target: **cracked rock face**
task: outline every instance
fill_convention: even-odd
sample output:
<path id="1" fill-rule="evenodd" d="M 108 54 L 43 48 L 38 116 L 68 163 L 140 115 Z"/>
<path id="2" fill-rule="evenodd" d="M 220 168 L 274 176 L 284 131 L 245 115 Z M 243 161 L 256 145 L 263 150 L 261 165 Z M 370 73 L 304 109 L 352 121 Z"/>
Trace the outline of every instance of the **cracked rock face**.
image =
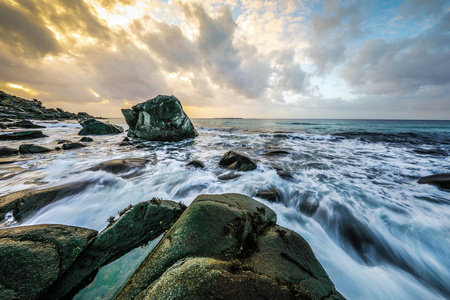
<path id="1" fill-rule="evenodd" d="M 221 195 L 199 195 L 146 259 L 120 292 L 115 299 L 336 299 L 343 299 L 314 255 L 307 242 L 299 234 L 276 225 L 276 215 L 271 209 L 249 197 L 237 194 L 225 194 Z"/>
<path id="2" fill-rule="evenodd" d="M 78 227 L 59 225 L 35 225 L 21 227 L 9 228 L 0 230 L 0 299 L 36 299 L 66 270 L 89 243 L 97 235 L 97 231 Z"/>
<path id="3" fill-rule="evenodd" d="M 198 135 L 191 121 L 182 108 L 180 101 L 174 96 L 157 95 L 157 97 L 138 104 L 130 109 L 121 109 L 127 123 L 130 127 L 128 135 L 131 137 L 136 137 L 154 141 L 177 141 L 194 137 Z"/>

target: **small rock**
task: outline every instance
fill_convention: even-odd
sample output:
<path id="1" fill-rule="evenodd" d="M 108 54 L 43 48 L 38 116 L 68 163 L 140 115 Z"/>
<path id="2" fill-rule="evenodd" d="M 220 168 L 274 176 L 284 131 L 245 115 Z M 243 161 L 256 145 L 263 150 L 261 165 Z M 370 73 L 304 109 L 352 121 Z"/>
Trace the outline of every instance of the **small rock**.
<path id="1" fill-rule="evenodd" d="M 194 160 L 190 162 L 185 166 L 196 168 L 205 168 L 205 166 L 203 162 L 199 160 Z"/>
<path id="2" fill-rule="evenodd" d="M 275 189 L 270 189 L 266 190 L 258 190 L 258 191 L 255 196 L 256 197 L 272 202 L 278 202 L 281 198 L 280 193 Z"/>
<path id="3" fill-rule="evenodd" d="M 0 140 L 18 140 L 33 139 L 46 137 L 48 137 L 41 132 L 43 131 L 19 131 L 21 132 L 16 132 L 5 134 L 1 134 L 0 136 Z"/>
<path id="4" fill-rule="evenodd" d="M 90 137 L 83 137 L 78 141 L 83 142 L 93 142 L 93 139 Z"/>
<path id="5" fill-rule="evenodd" d="M 62 149 L 66 150 L 75 149 L 86 147 L 86 145 L 76 142 L 72 143 L 66 143 L 62 145 Z"/>
<path id="6" fill-rule="evenodd" d="M 39 146 L 32 144 L 24 144 L 19 147 L 19 153 L 22 154 L 42 153 L 44 153 L 52 151 L 52 150 L 45 147 Z"/>
<path id="7" fill-rule="evenodd" d="M 293 175 L 289 172 L 280 170 L 277 170 L 277 174 L 282 178 L 288 180 L 292 180 L 294 179 Z"/>
<path id="8" fill-rule="evenodd" d="M 287 151 L 283 150 L 272 150 L 274 151 L 270 151 L 263 154 L 266 156 L 275 156 L 287 155 L 291 154 Z"/>
<path id="9" fill-rule="evenodd" d="M 60 140 L 56 143 L 59 144 L 71 143 L 71 141 L 67 140 L 62 139 L 64 140 Z"/>
<path id="10" fill-rule="evenodd" d="M 420 184 L 429 184 L 434 185 L 440 188 L 450 190 L 450 173 L 441 173 L 443 174 L 438 174 L 425 177 L 422 178 L 418 180 L 419 185 Z"/>
<path id="11" fill-rule="evenodd" d="M 247 171 L 256 169 L 257 167 L 256 163 L 253 160 L 246 156 L 237 152 L 233 151 L 228 151 L 228 152 L 224 154 L 220 160 L 219 165 L 220 166 L 224 168 L 240 171 Z"/>
<path id="12" fill-rule="evenodd" d="M 225 181 L 227 180 L 231 180 L 239 177 L 243 175 L 240 174 L 231 172 L 232 173 L 229 172 L 222 174 L 218 176 L 218 179 L 221 180 Z"/>
<path id="13" fill-rule="evenodd" d="M 16 155 L 18 154 L 18 150 L 16 149 L 11 148 L 7 147 L 0 147 L 0 157 L 5 157 L 9 156 Z"/>
<path id="14" fill-rule="evenodd" d="M 99 121 L 94 119 L 90 119 L 83 121 L 81 124 L 83 128 L 79 131 L 78 135 L 103 135 L 118 134 L 123 132 L 124 131 L 122 127 L 116 125 L 108 124 Z"/>
<path id="15" fill-rule="evenodd" d="M 97 165 L 88 169 L 90 171 L 97 171 L 101 170 L 110 173 L 118 175 L 125 175 L 124 178 L 130 178 L 135 176 L 140 175 L 142 170 L 148 162 L 148 159 L 138 158 L 132 159 L 117 159 L 104 162 Z"/>

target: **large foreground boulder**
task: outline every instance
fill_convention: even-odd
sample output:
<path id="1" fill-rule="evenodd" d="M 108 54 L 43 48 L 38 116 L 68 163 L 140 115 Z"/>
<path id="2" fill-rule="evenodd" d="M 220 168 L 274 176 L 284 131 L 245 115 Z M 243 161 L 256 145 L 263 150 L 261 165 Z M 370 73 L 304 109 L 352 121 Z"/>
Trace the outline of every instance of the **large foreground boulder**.
<path id="1" fill-rule="evenodd" d="M 71 296 L 83 287 L 89 283 L 95 276 L 89 276 L 94 273 L 102 266 L 109 263 L 135 248 L 144 244 L 154 239 L 167 230 L 173 225 L 185 209 L 185 205 L 171 201 L 153 199 L 129 207 L 122 211 L 118 220 L 112 221 L 109 227 L 102 231 L 99 235 L 77 259 L 64 275 L 54 284 L 46 294 L 47 299 L 59 299 Z"/>
<path id="2" fill-rule="evenodd" d="M 257 168 L 257 165 L 253 160 L 246 156 L 240 153 L 233 151 L 229 151 L 223 155 L 219 162 L 219 166 L 228 169 L 239 171 L 248 171 L 253 170 Z"/>
<path id="3" fill-rule="evenodd" d="M 266 206 L 248 197 L 237 194 L 226 194 L 222 195 L 199 195 L 146 259 L 118 294 L 116 299 L 343 299 L 314 255 L 307 242 L 296 233 L 276 225 L 276 214 Z"/>
<path id="4" fill-rule="evenodd" d="M 97 234 L 97 231 L 78 227 L 59 225 L 36 225 L 32 226 L 9 228 L 0 230 L 0 299 L 6 300 L 11 299 L 36 299 L 43 296 L 42 294 L 63 272 L 67 270 L 74 260 Z"/>
<path id="5" fill-rule="evenodd" d="M 438 174 L 424 177 L 420 179 L 419 179 L 418 183 L 421 184 L 429 184 L 434 185 L 440 188 L 450 190 L 450 173 L 441 173 L 443 174 Z"/>
<path id="6" fill-rule="evenodd" d="M 118 134 L 124 132 L 123 128 L 119 126 L 111 124 L 107 124 L 94 119 L 89 119 L 82 122 L 81 125 L 83 128 L 79 131 L 78 135 L 103 135 Z"/>
<path id="7" fill-rule="evenodd" d="M 125 119 L 130 128 L 128 134 L 131 137 L 137 137 L 155 141 L 177 141 L 194 137 L 198 135 L 191 121 L 182 108 L 180 101 L 174 96 L 160 95 L 154 98 L 138 104 L 129 109 L 121 109 Z"/>

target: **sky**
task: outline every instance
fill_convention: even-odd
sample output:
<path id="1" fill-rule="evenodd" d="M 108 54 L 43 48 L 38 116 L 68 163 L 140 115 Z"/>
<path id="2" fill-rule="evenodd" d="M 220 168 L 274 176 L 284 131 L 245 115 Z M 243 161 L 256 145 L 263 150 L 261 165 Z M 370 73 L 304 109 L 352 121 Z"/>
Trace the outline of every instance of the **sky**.
<path id="1" fill-rule="evenodd" d="M 253 118 L 412 119 L 450 119 L 450 0 L 367 1 L 309 0 L 171 0 L 0 0 L 0 90 L 28 99 L 38 98 L 46 106 L 77 112 L 82 111 L 101 117 L 121 117 L 121 108 L 127 108 L 161 94 L 177 96 L 189 116 L 195 118 L 230 117 Z"/>

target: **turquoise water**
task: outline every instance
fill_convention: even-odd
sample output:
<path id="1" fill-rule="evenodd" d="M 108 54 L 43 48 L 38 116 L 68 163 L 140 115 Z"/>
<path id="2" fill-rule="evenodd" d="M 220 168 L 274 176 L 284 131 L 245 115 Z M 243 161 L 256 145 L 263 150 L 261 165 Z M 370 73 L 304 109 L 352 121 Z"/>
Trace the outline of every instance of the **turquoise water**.
<path id="1" fill-rule="evenodd" d="M 134 146 L 118 147 L 125 134 L 95 138 L 88 148 L 24 157 L 0 163 L 0 195 L 30 187 L 55 185 L 81 180 L 90 180 L 96 183 L 79 194 L 67 197 L 41 210 L 20 225 L 50 223 L 57 223 L 80 226 L 101 230 L 107 226 L 107 218 L 127 206 L 155 197 L 190 203 L 200 194 L 241 193 L 252 197 L 260 190 L 276 190 L 280 196 L 276 203 L 258 199 L 276 211 L 279 224 L 300 233 L 308 242 L 340 292 L 349 299 L 450 299 L 450 193 L 429 185 L 421 185 L 416 182 L 421 177 L 439 173 L 450 173 L 450 121 L 339 120 L 192 119 L 200 136 L 196 138 L 174 143 L 144 142 Z M 90 167 L 109 159 L 142 157 L 150 160 L 143 174 L 137 177 L 126 179 L 100 171 L 86 171 Z M 217 177 L 230 171 L 219 168 L 218 163 L 222 155 L 229 150 L 236 150 L 249 156 L 257 162 L 258 168 L 250 172 L 237 172 L 240 177 L 224 181 Z M 77 133 L 81 126 L 75 123 L 52 123 L 38 122 L 49 137 L 38 141 L 43 146 L 54 147 L 58 139 L 80 140 Z M 189 169 L 184 166 L 194 158 L 205 162 L 206 169 Z M 127 127 L 123 119 L 111 119 L 110 122 Z M 90 286 L 89 295 L 95 295 L 95 287 Z M 10 146 L 17 147 L 21 142 L 12 142 Z M 270 154 L 281 149 L 284 154 Z M 103 289 L 103 295 L 111 294 Z"/>

